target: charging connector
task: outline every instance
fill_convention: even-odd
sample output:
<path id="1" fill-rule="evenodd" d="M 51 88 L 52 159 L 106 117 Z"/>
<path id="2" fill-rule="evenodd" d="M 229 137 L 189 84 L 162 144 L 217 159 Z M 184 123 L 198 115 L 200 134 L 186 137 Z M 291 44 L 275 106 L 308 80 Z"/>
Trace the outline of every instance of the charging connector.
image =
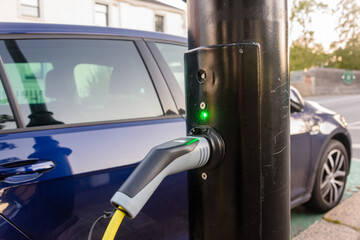
<path id="1" fill-rule="evenodd" d="M 120 188 L 114 195 L 111 200 L 112 205 L 116 208 L 121 207 L 126 213 L 128 217 L 133 218 L 138 214 L 155 190 L 166 176 L 180 172 L 204 166 L 210 158 L 210 146 L 208 141 L 202 137 L 186 137 L 173 140 L 153 148 L 149 153 L 128 178 Z"/>

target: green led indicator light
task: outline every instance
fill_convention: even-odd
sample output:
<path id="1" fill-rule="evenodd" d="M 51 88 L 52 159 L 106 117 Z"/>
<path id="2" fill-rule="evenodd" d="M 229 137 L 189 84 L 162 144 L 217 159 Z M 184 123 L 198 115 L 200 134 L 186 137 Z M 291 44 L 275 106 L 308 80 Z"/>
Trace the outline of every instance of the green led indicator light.
<path id="1" fill-rule="evenodd" d="M 185 144 L 185 145 L 189 145 L 197 141 L 198 141 L 200 140 L 196 138 L 186 143 Z"/>
<path id="2" fill-rule="evenodd" d="M 208 119 L 209 115 L 210 114 L 206 111 L 201 111 L 200 115 L 200 119 L 204 121 L 206 121 Z"/>

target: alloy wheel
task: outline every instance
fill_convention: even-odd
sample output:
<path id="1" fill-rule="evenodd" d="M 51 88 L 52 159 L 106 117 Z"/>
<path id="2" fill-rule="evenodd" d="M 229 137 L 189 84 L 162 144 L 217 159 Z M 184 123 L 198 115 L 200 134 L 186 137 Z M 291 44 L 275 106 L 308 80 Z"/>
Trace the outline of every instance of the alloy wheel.
<path id="1" fill-rule="evenodd" d="M 332 205 L 339 200 L 342 195 L 342 191 L 343 191 L 346 179 L 345 158 L 344 154 L 338 149 L 333 149 L 335 150 L 330 151 L 328 155 L 327 154 L 327 159 L 324 163 L 323 168 L 321 174 L 321 183 L 320 188 L 321 192 L 321 196 L 324 202 L 329 205 Z"/>

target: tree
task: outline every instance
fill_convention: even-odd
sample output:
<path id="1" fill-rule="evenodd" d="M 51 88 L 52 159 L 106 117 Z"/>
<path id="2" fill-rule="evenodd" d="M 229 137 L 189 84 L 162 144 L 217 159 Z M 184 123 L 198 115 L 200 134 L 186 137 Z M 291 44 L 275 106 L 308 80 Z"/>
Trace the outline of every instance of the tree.
<path id="1" fill-rule="evenodd" d="M 292 71 L 299 70 L 308 69 L 315 66 L 323 66 L 324 63 L 328 60 L 328 56 L 325 52 L 322 45 L 320 44 L 314 44 L 314 47 L 311 47 L 305 46 L 298 40 L 293 42 L 290 48 L 290 70 Z"/>
<path id="2" fill-rule="evenodd" d="M 321 44 L 315 43 L 314 38 L 314 32 L 310 28 L 312 21 L 312 14 L 318 11 L 323 11 L 327 10 L 327 5 L 319 1 L 309 0 L 293 0 L 293 6 L 290 18 L 290 30 L 293 31 L 295 27 L 300 27 L 301 36 L 297 40 L 293 42 L 290 48 L 290 70 L 301 70 L 315 66 L 321 66 L 325 60 L 326 62 L 327 57 Z"/>
<path id="3" fill-rule="evenodd" d="M 329 66 L 337 68 L 360 70 L 360 66 L 359 62 L 360 56 L 360 20 L 358 17 L 360 14 L 360 7 L 356 1 L 357 0 L 340 0 L 337 6 L 337 9 L 332 12 L 337 13 L 340 15 L 337 28 L 336 29 L 339 33 L 339 40 L 335 41 L 331 44 L 331 48 L 333 52 Z"/>
<path id="4" fill-rule="evenodd" d="M 339 45 L 345 46 L 347 43 L 349 47 L 356 43 L 359 38 L 360 30 L 360 20 L 358 17 L 360 13 L 360 7 L 355 0 L 340 0 L 337 6 L 337 9 L 332 11 L 335 13 L 338 12 L 340 16 L 338 21 L 338 25 L 336 29 L 339 33 L 339 41 L 333 42 L 332 47 L 339 47 Z"/>
<path id="5" fill-rule="evenodd" d="M 314 32 L 310 28 L 312 21 L 312 15 L 314 12 L 323 11 L 327 10 L 327 5 L 321 2 L 312 0 L 293 0 L 293 6 L 290 18 L 291 31 L 293 31 L 293 28 L 297 25 L 300 27 L 302 35 L 298 38 L 298 43 L 308 47 L 313 47 L 314 43 Z"/>

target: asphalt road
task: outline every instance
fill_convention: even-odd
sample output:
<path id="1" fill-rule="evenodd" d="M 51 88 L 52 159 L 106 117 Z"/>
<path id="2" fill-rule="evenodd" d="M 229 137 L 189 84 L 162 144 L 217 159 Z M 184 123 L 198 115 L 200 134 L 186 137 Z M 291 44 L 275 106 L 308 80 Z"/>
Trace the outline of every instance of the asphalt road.
<path id="1" fill-rule="evenodd" d="M 360 94 L 358 95 L 347 95 L 325 96 L 310 97 L 305 99 L 318 102 L 325 107 L 330 109 L 343 115 L 347 121 L 352 140 L 352 162 L 344 194 L 343 200 L 349 197 L 360 188 Z M 322 217 L 322 214 L 315 214 L 308 211 L 303 207 L 297 207 L 291 211 L 291 226 L 292 236 L 295 236 L 316 221 Z"/>

